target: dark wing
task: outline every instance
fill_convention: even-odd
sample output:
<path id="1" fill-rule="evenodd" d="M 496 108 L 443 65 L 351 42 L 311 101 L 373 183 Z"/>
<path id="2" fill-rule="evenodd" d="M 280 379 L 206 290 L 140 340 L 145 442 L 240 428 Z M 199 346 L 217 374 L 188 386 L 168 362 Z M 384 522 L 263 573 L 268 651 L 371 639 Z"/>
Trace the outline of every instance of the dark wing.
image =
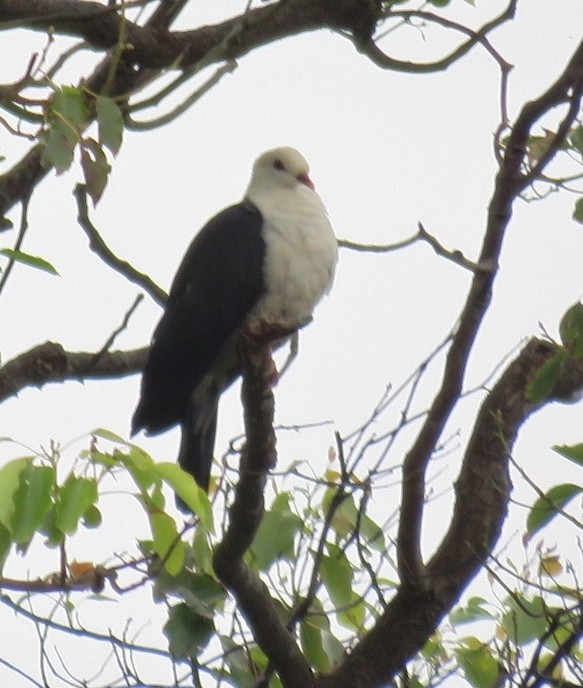
<path id="1" fill-rule="evenodd" d="M 265 246 L 262 234 L 263 220 L 258 208 L 247 202 L 226 208 L 207 223 L 192 242 L 179 268 L 171 288 L 166 309 L 154 333 L 148 359 L 143 374 L 140 400 L 132 421 L 132 434 L 143 428 L 150 433 L 160 432 L 184 420 L 191 394 L 211 366 L 230 334 L 237 329 L 263 293 L 263 265 Z"/>

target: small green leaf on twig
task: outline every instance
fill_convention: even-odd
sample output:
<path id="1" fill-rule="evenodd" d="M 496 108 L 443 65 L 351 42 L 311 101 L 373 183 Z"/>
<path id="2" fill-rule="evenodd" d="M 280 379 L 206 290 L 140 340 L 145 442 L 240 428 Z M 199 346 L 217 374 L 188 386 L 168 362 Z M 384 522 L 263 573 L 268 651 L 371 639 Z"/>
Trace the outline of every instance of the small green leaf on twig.
<path id="1" fill-rule="evenodd" d="M 70 168 L 74 155 L 74 144 L 69 141 L 61 132 L 53 129 L 46 132 L 42 132 L 40 138 L 44 145 L 41 155 L 41 164 L 45 167 L 55 166 L 57 173 L 61 173 Z"/>
<path id="2" fill-rule="evenodd" d="M 113 100 L 99 95 L 96 99 L 96 110 L 98 125 L 99 139 L 100 145 L 107 147 L 115 156 L 121 147 L 123 132 L 123 116 L 121 110 Z"/>
<path id="3" fill-rule="evenodd" d="M 583 303 L 577 302 L 567 310 L 561 320 L 559 327 L 559 333 L 563 344 L 568 351 L 577 359 L 583 358 Z"/>
<path id="4" fill-rule="evenodd" d="M 551 448 L 562 456 L 572 461 L 578 465 L 578 466 L 583 467 L 583 443 L 572 445 L 556 445 Z"/>
<path id="5" fill-rule="evenodd" d="M 567 503 L 577 495 L 583 493 L 583 488 L 577 485 L 566 483 L 564 484 L 556 485 L 551 488 L 535 502 L 530 511 L 527 520 L 527 531 L 529 538 L 550 522 L 566 505 Z"/>
<path id="6" fill-rule="evenodd" d="M 0 249 L 0 255 L 4 256 L 12 260 L 49 273 L 55 275 L 59 274 L 52 264 L 46 260 L 40 257 L 31 255 L 18 250 L 7 249 Z"/>
<path id="7" fill-rule="evenodd" d="M 577 151 L 583 155 L 583 126 L 578 126 L 572 130 L 569 139 L 571 144 Z"/>
<path id="8" fill-rule="evenodd" d="M 81 162 L 87 190 L 95 207 L 101 197 L 107 183 L 109 173 L 111 169 L 104 152 L 99 143 L 93 139 L 89 138 L 83 140 L 81 147 Z"/>
<path id="9" fill-rule="evenodd" d="M 561 367 L 565 358 L 568 355 L 565 349 L 559 349 L 552 357 L 543 363 L 527 386 L 525 392 L 526 399 L 534 404 L 540 403 L 547 399 L 551 394 L 555 382 L 561 370 Z"/>

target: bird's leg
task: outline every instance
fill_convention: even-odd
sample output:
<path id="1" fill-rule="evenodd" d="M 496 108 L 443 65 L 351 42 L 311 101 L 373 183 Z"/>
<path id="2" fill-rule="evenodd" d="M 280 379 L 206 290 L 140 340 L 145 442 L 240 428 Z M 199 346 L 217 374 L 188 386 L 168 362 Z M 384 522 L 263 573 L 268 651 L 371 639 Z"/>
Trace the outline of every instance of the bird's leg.
<path id="1" fill-rule="evenodd" d="M 279 381 L 280 374 L 279 373 L 275 362 L 273 358 L 273 349 L 271 345 L 267 345 L 265 348 L 266 357 L 265 368 L 265 373 L 267 382 L 270 387 L 273 388 L 276 386 Z"/>
<path id="2" fill-rule="evenodd" d="M 289 352 L 279 373 L 279 377 L 283 376 L 287 370 L 291 365 L 297 356 L 299 349 L 299 334 L 297 331 L 290 337 L 289 344 Z"/>
<path id="3" fill-rule="evenodd" d="M 264 367 L 266 380 L 270 387 L 276 387 L 280 377 L 272 355 L 274 347 L 291 337 L 297 344 L 297 332 L 311 321 L 311 318 L 299 324 L 285 321 L 269 322 L 259 319 L 248 321 L 241 330 L 245 338 L 256 351 L 258 356 L 264 357 Z M 289 361 L 284 365 L 282 372 L 289 366 Z"/>

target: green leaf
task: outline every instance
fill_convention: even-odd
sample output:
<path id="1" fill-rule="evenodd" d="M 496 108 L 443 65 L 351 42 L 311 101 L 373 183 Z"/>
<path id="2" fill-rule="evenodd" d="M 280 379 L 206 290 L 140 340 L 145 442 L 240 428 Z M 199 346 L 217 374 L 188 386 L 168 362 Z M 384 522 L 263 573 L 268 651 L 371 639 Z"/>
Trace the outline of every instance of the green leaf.
<path id="1" fill-rule="evenodd" d="M 134 446 L 128 442 L 121 436 L 105 428 L 98 427 L 88 434 L 114 443 L 121 444 L 127 446 Z"/>
<path id="2" fill-rule="evenodd" d="M 583 305 L 580 301 L 569 308 L 562 318 L 559 327 L 559 331 L 562 343 L 569 352 L 577 359 L 583 358 Z"/>
<path id="3" fill-rule="evenodd" d="M 279 558 L 290 560 L 295 557 L 295 537 L 302 528 L 303 523 L 299 516 L 291 511 L 288 504 L 289 494 L 283 492 L 274 502 L 271 509 L 265 513 L 250 548 L 250 558 L 254 566 L 261 570 L 268 570 L 275 560 Z"/>
<path id="4" fill-rule="evenodd" d="M 154 583 L 154 597 L 156 601 L 165 600 L 170 596 L 180 597 L 196 614 L 214 619 L 217 609 L 223 609 L 226 596 L 225 589 L 214 576 L 194 572 L 185 566 L 177 575 L 171 575 L 164 568 L 156 575 Z"/>
<path id="5" fill-rule="evenodd" d="M 13 497 L 14 509 L 12 516 L 12 536 L 15 543 L 24 546 L 29 544 L 37 530 L 41 527 L 52 504 L 51 498 L 56 481 L 55 468 L 48 466 L 37 466 L 30 464 L 20 474 L 20 484 Z"/>
<path id="6" fill-rule="evenodd" d="M 579 223 L 583 224 L 583 196 L 575 202 L 574 209 L 572 216 L 575 221 Z"/>
<path id="7" fill-rule="evenodd" d="M 184 564 L 184 554 L 185 556 L 184 544 L 179 536 L 175 522 L 169 515 L 162 511 L 155 510 L 149 513 L 149 517 L 153 538 L 153 549 L 159 557 L 165 569 L 172 575 L 177 575 L 181 570 Z"/>
<path id="8" fill-rule="evenodd" d="M 320 673 L 324 673 L 330 671 L 330 664 L 329 659 L 324 650 L 321 629 L 314 623 L 312 618 L 303 618 L 300 624 L 300 640 L 303 651 L 307 660 L 314 669 Z"/>
<path id="9" fill-rule="evenodd" d="M 360 522 L 360 531 L 362 536 L 364 536 L 366 544 L 378 551 L 385 551 L 385 541 L 383 532 L 381 527 L 366 514 L 362 514 Z"/>
<path id="10" fill-rule="evenodd" d="M 364 606 L 358 595 L 353 590 L 352 584 L 353 578 L 353 569 L 344 552 L 337 546 L 328 543 L 328 548 L 331 553 L 330 557 L 324 554 L 321 561 L 320 570 L 322 581 L 336 610 L 339 623 L 351 629 L 362 630 L 362 625 L 364 618 Z"/>
<path id="11" fill-rule="evenodd" d="M 316 614 L 310 614 L 300 621 L 300 638 L 305 655 L 312 666 L 321 672 L 328 672 L 341 661 L 345 654 L 344 648 L 340 642 L 330 631 L 330 622 L 324 611 L 322 606 L 318 599 L 314 599 L 310 610 Z"/>
<path id="12" fill-rule="evenodd" d="M 36 256 L 17 250 L 5 248 L 6 249 L 0 249 L 0 254 L 14 261 L 49 273 L 55 275 L 59 274 L 52 264 L 43 258 Z"/>
<path id="13" fill-rule="evenodd" d="M 502 617 L 502 626 L 509 639 L 518 646 L 522 646 L 534 640 L 543 636 L 548 626 L 548 612 L 544 602 L 539 595 L 530 600 L 520 593 L 516 593 L 505 600 L 508 611 Z"/>
<path id="14" fill-rule="evenodd" d="M 114 455 L 128 470 L 134 481 L 142 494 L 146 495 L 151 487 L 159 486 L 161 481 L 155 469 L 155 463 L 151 457 L 144 451 L 135 445 L 129 445 L 129 451 L 125 453 L 117 450 Z"/>
<path id="15" fill-rule="evenodd" d="M 9 530 L 0 523 L 0 576 L 2 573 L 3 567 L 10 549 L 12 542 L 11 534 Z"/>
<path id="16" fill-rule="evenodd" d="M 383 551 L 385 548 L 384 535 L 381 528 L 365 513 L 361 513 L 359 518 L 359 510 L 356 505 L 352 496 L 348 496 L 338 507 L 335 511 L 331 523 L 332 527 L 338 536 L 342 538 L 349 536 L 358 528 L 367 545 L 372 547 L 378 551 Z M 333 487 L 326 490 L 322 504 L 322 508 L 325 513 L 328 510 L 332 499 L 337 489 Z"/>
<path id="17" fill-rule="evenodd" d="M 65 86 L 60 89 L 56 90 L 54 95 L 49 104 L 49 120 L 64 121 L 73 129 L 77 129 L 87 121 L 89 113 L 85 98 L 81 90 L 77 88 L 69 86 Z"/>
<path id="18" fill-rule="evenodd" d="M 50 548 L 59 546 L 64 542 L 65 536 L 62 530 L 59 529 L 56 524 L 57 516 L 57 508 L 54 504 L 47 513 L 41 528 L 39 530 L 46 535 L 47 540 L 45 541 L 46 546 Z"/>
<path id="19" fill-rule="evenodd" d="M 13 497 L 20 484 L 20 475 L 30 464 L 32 457 L 22 457 L 10 461 L 0 468 L 0 523 L 12 533 L 12 518 L 14 511 Z"/>
<path id="20" fill-rule="evenodd" d="M 101 147 L 95 140 L 89 138 L 83 140 L 81 147 L 81 165 L 84 176 L 86 189 L 92 200 L 94 207 L 101 197 L 106 186 L 109 174 L 111 168 Z"/>
<path id="21" fill-rule="evenodd" d="M 552 357 L 543 363 L 532 378 L 527 385 L 525 392 L 526 399 L 534 404 L 539 404 L 546 400 L 550 396 L 556 380 L 561 370 L 563 362 L 568 354 L 564 349 L 559 349 Z"/>
<path id="22" fill-rule="evenodd" d="M 73 161 L 74 155 L 74 145 L 60 132 L 51 128 L 48 132 L 44 132 L 40 139 L 44 144 L 40 160 L 42 166 L 47 167 L 54 166 L 58 174 L 68 170 Z"/>
<path id="23" fill-rule="evenodd" d="M 55 526 L 65 534 L 71 534 L 75 532 L 81 519 L 89 509 L 98 499 L 98 493 L 96 480 L 77 476 L 70 474 L 64 484 L 60 491 L 57 503 Z"/>
<path id="24" fill-rule="evenodd" d="M 121 110 L 113 100 L 99 95 L 96 99 L 96 109 L 99 137 L 99 142 L 110 150 L 115 156 L 121 147 L 124 125 L 123 124 L 123 116 Z"/>
<path id="25" fill-rule="evenodd" d="M 209 541 L 208 533 L 203 527 L 199 526 L 195 532 L 192 545 L 194 560 L 197 570 L 209 574 L 213 574 L 214 572 L 212 560 L 213 554 Z"/>
<path id="26" fill-rule="evenodd" d="M 446 7 L 450 2 L 450 0 L 428 0 L 429 4 L 430 4 L 436 7 L 441 8 Z"/>
<path id="27" fill-rule="evenodd" d="M 483 606 L 488 604 L 487 600 L 481 597 L 471 597 L 467 602 L 466 606 L 455 608 L 449 615 L 449 620 L 452 625 L 459 625 L 485 619 L 493 619 L 496 617 Z"/>
<path id="28" fill-rule="evenodd" d="M 168 639 L 170 652 L 176 659 L 183 659 L 194 658 L 202 652 L 215 632 L 213 620 L 197 614 L 184 602 L 169 608 L 169 618 L 162 630 Z"/>
<path id="29" fill-rule="evenodd" d="M 487 646 L 476 638 L 470 637 L 465 639 L 461 645 L 454 651 L 459 664 L 463 671 L 469 683 L 476 688 L 490 688 L 496 683 L 499 673 L 498 663 Z"/>
<path id="30" fill-rule="evenodd" d="M 544 496 L 536 500 L 529 513 L 527 519 L 527 532 L 529 537 L 531 537 L 542 528 L 548 524 L 566 505 L 570 500 L 583 492 L 583 488 L 577 485 L 566 483 L 565 484 L 555 485 L 546 492 Z"/>
<path id="31" fill-rule="evenodd" d="M 429 661 L 434 666 L 438 664 L 443 664 L 448 658 L 448 652 L 445 648 L 438 633 L 434 633 L 424 644 L 420 651 L 422 657 Z"/>
<path id="32" fill-rule="evenodd" d="M 102 522 L 102 518 L 101 511 L 93 504 L 86 511 L 83 516 L 83 525 L 88 528 L 95 528 L 100 526 Z"/>
<path id="33" fill-rule="evenodd" d="M 188 589 L 180 591 L 184 598 L 184 601 L 195 611 L 202 616 L 213 618 L 217 608 L 222 608 L 226 597 L 226 593 L 225 589 L 213 576 L 205 574 L 191 573 L 188 583 Z"/>
<path id="34" fill-rule="evenodd" d="M 251 688 L 257 685 L 256 680 L 248 659 L 246 652 L 229 637 L 225 636 L 219 636 L 224 655 L 224 660 L 230 671 L 230 682 L 238 688 Z"/>
<path id="35" fill-rule="evenodd" d="M 365 513 L 359 514 L 359 510 L 351 496 L 342 502 L 338 509 L 337 513 L 343 516 L 352 525 L 351 532 L 359 528 L 361 536 L 365 539 L 366 544 L 371 546 L 378 551 L 385 550 L 384 536 L 381 528 Z"/>
<path id="36" fill-rule="evenodd" d="M 583 443 L 573 445 L 556 445 L 551 448 L 562 456 L 572 461 L 583 468 Z"/>
<path id="37" fill-rule="evenodd" d="M 579 126 L 574 128 L 570 134 L 569 139 L 571 144 L 577 151 L 583 155 L 583 126 Z"/>
<path id="38" fill-rule="evenodd" d="M 330 596 L 332 602 L 337 609 L 348 606 L 352 601 L 352 582 L 353 572 L 349 561 L 344 553 L 338 548 L 333 546 L 334 556 L 323 555 L 320 568 L 322 580 Z"/>
<path id="39" fill-rule="evenodd" d="M 185 503 L 200 519 L 202 525 L 208 532 L 212 532 L 214 528 L 212 506 L 206 493 L 200 488 L 196 484 L 192 476 L 180 468 L 177 464 L 169 462 L 153 462 L 153 471 L 167 484 L 172 488 L 175 492 Z"/>

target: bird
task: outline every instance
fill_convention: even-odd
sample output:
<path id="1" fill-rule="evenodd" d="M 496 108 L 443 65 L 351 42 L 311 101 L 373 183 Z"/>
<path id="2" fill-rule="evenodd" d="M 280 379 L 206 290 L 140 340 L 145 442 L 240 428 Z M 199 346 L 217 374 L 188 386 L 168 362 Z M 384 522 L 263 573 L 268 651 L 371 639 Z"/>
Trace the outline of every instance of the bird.
<path id="1" fill-rule="evenodd" d="M 141 382 L 140 398 L 132 419 L 132 436 L 141 430 L 152 436 L 180 424 L 182 434 L 177 464 L 194 477 L 199 486 L 208 493 L 216 432 L 219 397 L 240 373 L 231 343 L 239 331 L 260 333 L 264 324 L 274 332 L 280 325 L 283 332 L 290 333 L 310 321 L 315 307 L 332 288 L 338 257 L 337 241 L 325 207 L 309 175 L 309 165 L 300 152 L 291 147 L 283 146 L 266 151 L 255 160 L 247 188 L 241 201 L 222 210 L 205 224 L 192 241 L 174 277 L 163 314 L 154 331 Z"/>

